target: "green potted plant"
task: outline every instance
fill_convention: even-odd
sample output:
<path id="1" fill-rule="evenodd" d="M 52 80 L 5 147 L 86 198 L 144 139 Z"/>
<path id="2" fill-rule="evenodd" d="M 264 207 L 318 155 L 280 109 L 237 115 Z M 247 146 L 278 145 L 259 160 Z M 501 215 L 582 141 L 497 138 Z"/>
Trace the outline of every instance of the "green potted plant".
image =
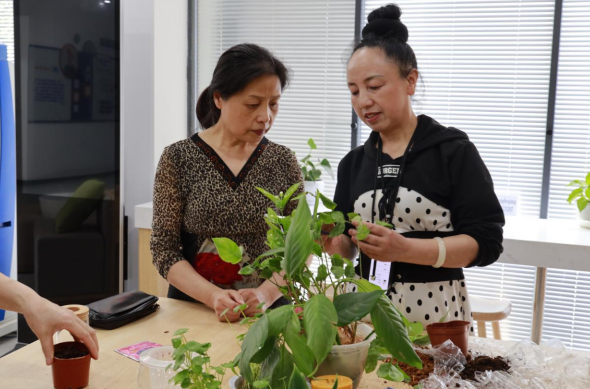
<path id="1" fill-rule="evenodd" d="M 567 201 L 571 204 L 572 201 L 576 200 L 577 206 L 579 211 L 580 223 L 582 227 L 590 228 L 590 207 L 588 207 L 590 200 L 590 172 L 586 175 L 585 180 L 574 180 L 569 183 L 568 186 L 576 186 L 569 195 Z"/>
<path id="2" fill-rule="evenodd" d="M 307 196 L 307 203 L 313 203 L 313 195 L 317 191 L 324 192 L 325 184 L 321 178 L 322 172 L 321 168 L 332 178 L 334 178 L 334 174 L 329 161 L 325 158 L 321 160 L 317 159 L 316 163 L 313 162 L 312 157 L 312 151 L 318 149 L 313 139 L 311 137 L 307 143 L 310 148 L 309 153 L 303 158 L 299 162 L 303 177 L 305 191 L 311 194 Z"/>
<path id="3" fill-rule="evenodd" d="M 260 188 L 258 189 L 274 203 L 275 209 L 269 208 L 265 217 L 270 228 L 267 234 L 268 251 L 240 270 L 240 274 L 250 274 L 255 271 L 264 278 L 273 281 L 273 275 L 282 274 L 285 286 L 277 285 L 284 296 L 291 300 L 294 304 L 267 311 L 254 320 L 244 337 L 237 360 L 240 373 L 249 384 L 264 378 L 272 389 L 286 388 L 295 369 L 309 378 L 320 375 L 331 374 L 345 375 L 352 379 L 356 388 L 366 364 L 372 338 L 375 349 L 384 350 L 398 360 L 421 369 L 421 361 L 412 347 L 403 317 L 380 288 L 363 279 L 355 279 L 354 265 L 351 261 L 336 254 L 331 256 L 324 254 L 321 237 L 321 225 L 335 223 L 329 236 L 334 237 L 344 232 L 346 220 L 342 212 L 334 211 L 336 204 L 316 190 L 313 213 L 309 207 L 304 195 L 300 195 L 297 209 L 289 216 L 282 215 L 283 210 L 297 189 L 297 183 L 285 193 L 276 196 Z M 242 254 L 241 247 L 227 238 L 213 238 L 221 259 L 231 263 L 240 263 Z M 395 365 L 390 364 L 382 369 L 384 378 L 403 380 L 404 376 Z M 317 274 L 313 274 L 306 264 L 311 254 L 320 262 Z M 357 228 L 359 240 L 368 236 L 368 228 L 361 223 Z M 370 313 L 374 330 L 359 320 Z M 252 363 L 267 372 L 255 377 L 252 370 Z M 347 292 L 346 284 L 355 284 L 358 292 Z M 378 353 L 373 352 L 374 362 L 370 367 L 375 370 Z M 318 212 L 320 200 L 328 212 Z M 361 220 L 357 214 L 349 214 L 349 220 Z M 351 353 L 339 352 L 348 347 Z"/>

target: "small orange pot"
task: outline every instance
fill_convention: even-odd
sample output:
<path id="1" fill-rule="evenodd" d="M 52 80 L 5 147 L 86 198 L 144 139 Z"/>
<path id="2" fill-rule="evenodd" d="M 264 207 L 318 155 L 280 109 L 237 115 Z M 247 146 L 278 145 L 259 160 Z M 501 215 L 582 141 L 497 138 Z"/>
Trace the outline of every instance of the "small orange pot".
<path id="1" fill-rule="evenodd" d="M 451 322 L 439 323 L 435 323 L 427 325 L 426 329 L 433 347 L 441 344 L 450 339 L 456 346 L 460 348 L 463 354 L 467 357 L 468 347 L 468 340 L 469 328 L 471 323 L 466 321 L 449 321 Z"/>
<path id="2" fill-rule="evenodd" d="M 90 360 L 91 359 L 90 352 L 84 344 L 79 342 L 65 342 L 54 345 L 54 360 L 52 366 L 54 389 L 76 389 L 85 388 L 89 382 Z"/>

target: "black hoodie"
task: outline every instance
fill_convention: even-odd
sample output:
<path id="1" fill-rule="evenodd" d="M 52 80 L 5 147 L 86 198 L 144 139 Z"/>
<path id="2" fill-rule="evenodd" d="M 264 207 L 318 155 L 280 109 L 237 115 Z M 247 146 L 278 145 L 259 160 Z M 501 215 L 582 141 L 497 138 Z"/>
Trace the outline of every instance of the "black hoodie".
<path id="1" fill-rule="evenodd" d="M 408 153 L 403 169 L 392 220 L 397 231 L 410 238 L 430 239 L 436 236 L 442 237 L 465 234 L 475 239 L 479 245 L 478 257 L 468 266 L 486 266 L 496 261 L 502 251 L 502 227 L 504 223 L 503 211 L 493 189 L 492 179 L 476 148 L 465 133 L 452 127 L 445 127 L 426 115 L 419 115 L 414 137 L 414 145 Z M 377 144 L 380 135 L 373 131 L 365 144 L 354 149 L 345 156 L 338 166 L 338 180 L 334 199 L 338 210 L 344 213 L 357 212 L 367 221 L 383 219 L 385 213 L 377 207 L 384 187 L 395 188 L 403 158 L 392 159 L 386 154 L 380 154 Z M 462 269 L 439 268 L 396 262 L 391 265 L 390 282 L 435 282 L 464 279 Z M 363 254 L 363 274 L 366 278 L 370 271 L 371 260 Z M 374 195 L 376 199 L 372 219 L 370 211 Z"/>

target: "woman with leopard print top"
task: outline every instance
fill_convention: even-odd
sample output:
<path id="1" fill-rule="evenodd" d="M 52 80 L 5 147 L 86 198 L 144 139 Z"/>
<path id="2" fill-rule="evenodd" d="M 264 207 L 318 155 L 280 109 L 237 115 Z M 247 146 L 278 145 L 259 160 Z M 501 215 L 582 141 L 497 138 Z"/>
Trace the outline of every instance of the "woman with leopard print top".
<path id="1" fill-rule="evenodd" d="M 238 274 L 239 269 L 267 250 L 266 241 L 267 226 L 264 220 L 266 209 L 274 205 L 255 188 L 260 187 L 272 193 L 284 192 L 292 185 L 303 180 L 294 152 L 270 141 L 264 136 L 270 129 L 278 112 L 281 94 L 288 82 L 288 69 L 266 49 L 252 44 L 241 44 L 228 49 L 220 58 L 214 72 L 211 85 L 202 92 L 197 104 L 197 116 L 203 130 L 188 139 L 169 145 L 163 152 L 156 172 L 153 203 L 154 211 L 151 247 L 154 263 L 160 274 L 170 282 L 169 297 L 194 299 L 212 307 L 218 317 L 227 308 L 227 318 L 233 322 L 240 317 L 232 311 L 234 307 L 243 303 L 249 304 L 245 314 L 252 315 L 260 311 L 257 306 L 264 302 L 264 309 L 275 303 L 281 294 L 276 286 L 254 274 L 246 276 Z M 212 242 L 213 237 L 228 237 L 244 247 L 242 264 L 233 265 L 221 261 Z M 295 205 L 293 201 L 286 213 L 290 213 Z M 275 282 L 282 282 L 282 277 L 276 277 Z M 225 316 L 218 319 L 225 322 Z"/>

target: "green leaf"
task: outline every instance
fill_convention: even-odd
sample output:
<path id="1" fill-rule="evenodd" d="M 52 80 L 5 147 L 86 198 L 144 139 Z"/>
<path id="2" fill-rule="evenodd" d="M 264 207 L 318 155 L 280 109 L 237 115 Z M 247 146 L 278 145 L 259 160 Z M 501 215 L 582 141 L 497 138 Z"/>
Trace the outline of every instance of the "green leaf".
<path id="1" fill-rule="evenodd" d="M 357 213 L 352 212 L 347 214 L 348 217 L 351 222 L 354 221 L 362 221 L 362 220 L 361 216 Z"/>
<path id="2" fill-rule="evenodd" d="M 326 265 L 322 264 L 318 267 L 317 275 L 316 279 L 319 281 L 324 281 L 328 276 L 328 271 Z"/>
<path id="3" fill-rule="evenodd" d="M 194 365 L 192 368 L 192 372 L 198 375 L 201 375 L 203 372 L 203 367 L 200 365 Z"/>
<path id="4" fill-rule="evenodd" d="M 355 273 L 356 275 L 354 266 L 350 265 L 347 265 L 345 268 L 345 276 L 348 278 L 354 278 L 355 275 Z"/>
<path id="5" fill-rule="evenodd" d="M 279 347 L 277 342 L 275 342 L 270 353 L 266 359 L 261 363 L 260 367 L 260 371 L 257 377 L 263 377 L 268 380 L 272 379 L 273 372 L 279 362 L 281 356 Z"/>
<path id="6" fill-rule="evenodd" d="M 590 186 L 586 188 L 585 193 L 585 197 L 588 199 L 590 199 Z"/>
<path id="7" fill-rule="evenodd" d="M 307 143 L 309 146 L 311 150 L 313 150 L 317 149 L 316 145 L 313 139 L 311 138 L 310 138 Z"/>
<path id="8" fill-rule="evenodd" d="M 332 389 L 338 389 L 338 377 L 337 375 Z"/>
<path id="9" fill-rule="evenodd" d="M 320 245 L 314 242 L 312 250 L 312 253 L 318 257 L 321 257 L 323 252 L 322 253 L 322 249 Z"/>
<path id="10" fill-rule="evenodd" d="M 272 372 L 271 387 L 274 389 L 282 389 L 287 387 L 289 379 L 293 371 L 295 363 L 293 356 L 287 349 L 284 344 L 279 348 L 280 355 L 279 360 Z"/>
<path id="11" fill-rule="evenodd" d="M 337 205 L 331 200 L 321 193 L 319 193 L 320 199 L 325 207 L 331 210 L 333 210 L 335 209 Z"/>
<path id="12" fill-rule="evenodd" d="M 176 330 L 174 334 L 175 336 L 184 334 L 185 333 L 189 331 L 189 329 L 187 328 L 182 328 L 177 330 Z"/>
<path id="13" fill-rule="evenodd" d="M 364 223 L 360 222 L 356 229 L 357 231 L 356 238 L 360 241 L 362 241 L 371 233 L 369 229 Z"/>
<path id="14" fill-rule="evenodd" d="M 289 188 L 280 201 L 280 208 L 278 208 L 282 211 L 300 185 L 300 183 L 296 183 Z"/>
<path id="15" fill-rule="evenodd" d="M 384 379 L 396 382 L 401 382 L 404 380 L 404 376 L 402 372 L 395 366 L 390 363 L 383 363 L 377 372 L 377 376 Z"/>
<path id="16" fill-rule="evenodd" d="M 279 197 L 274 195 L 260 187 L 257 187 L 255 188 L 272 201 L 275 206 L 282 211 L 282 210 L 280 207 L 281 202 Z"/>
<path id="17" fill-rule="evenodd" d="M 307 343 L 313 353 L 318 364 L 321 364 L 331 350 L 337 330 L 335 326 L 338 321 L 338 315 L 333 303 L 323 294 L 317 294 L 307 301 L 303 315 L 304 326 L 307 334 Z"/>
<path id="18" fill-rule="evenodd" d="M 258 380 L 253 383 L 254 388 L 261 388 L 259 389 L 265 388 L 270 385 L 268 380 Z"/>
<path id="19" fill-rule="evenodd" d="M 260 364 L 269 356 L 273 349 L 277 341 L 277 338 L 273 336 L 269 336 L 266 341 L 263 347 L 251 358 L 250 363 L 259 364 Z"/>
<path id="20" fill-rule="evenodd" d="M 291 377 L 289 381 L 289 389 L 307 389 L 308 387 L 306 379 L 306 375 L 302 374 L 298 369 L 297 366 L 295 366 L 292 373 Z"/>
<path id="21" fill-rule="evenodd" d="M 237 264 L 241 262 L 242 258 L 242 251 L 237 244 L 230 239 L 226 238 L 212 238 L 214 244 L 221 259 L 226 262 L 232 264 Z"/>
<path id="22" fill-rule="evenodd" d="M 439 321 L 439 323 L 441 323 L 445 322 L 448 315 L 451 309 L 451 307 L 449 307 L 449 308 L 445 314 Z"/>
<path id="23" fill-rule="evenodd" d="M 413 349 L 410 341 L 408 337 L 407 331 L 402 319 L 390 300 L 386 296 L 381 296 L 379 300 L 371 312 L 371 317 L 377 336 L 381 338 L 384 345 L 394 358 L 417 368 L 422 368 L 421 360 L 417 355 Z"/>
<path id="24" fill-rule="evenodd" d="M 329 225 L 333 223 L 334 223 L 334 221 L 331 215 L 331 213 L 327 212 L 322 212 L 318 213 L 318 219 L 321 223 L 323 225 Z"/>
<path id="25" fill-rule="evenodd" d="M 581 196 L 583 192 L 583 188 L 576 188 L 578 189 L 574 189 L 570 194 L 567 200 L 570 203 L 576 198 Z"/>
<path id="26" fill-rule="evenodd" d="M 191 385 L 191 381 L 188 377 L 184 379 L 181 384 L 181 388 L 185 389 L 190 387 L 189 386 Z"/>
<path id="27" fill-rule="evenodd" d="M 182 341 L 182 339 L 180 338 L 173 338 L 172 340 L 172 344 L 175 349 L 179 347 L 181 345 Z"/>
<path id="28" fill-rule="evenodd" d="M 312 374 L 314 370 L 316 362 L 315 361 L 315 355 L 308 345 L 305 336 L 300 334 L 301 329 L 299 319 L 295 312 L 293 311 L 284 334 L 285 340 L 290 349 L 291 349 L 295 364 L 307 377 Z"/>
<path id="29" fill-rule="evenodd" d="M 246 302 L 235 307 L 233 310 L 234 313 L 237 313 L 246 309 L 247 309 L 247 305 Z"/>
<path id="30" fill-rule="evenodd" d="M 221 382 L 219 381 L 212 381 L 205 384 L 206 388 L 207 389 L 220 389 L 221 387 Z"/>
<path id="31" fill-rule="evenodd" d="M 263 308 L 266 303 L 264 302 L 262 302 L 260 303 L 256 306 L 257 311 L 258 310 L 259 310 Z"/>
<path id="32" fill-rule="evenodd" d="M 180 356 L 184 354 L 187 350 L 185 345 L 182 345 L 176 349 L 175 350 L 173 353 L 172 358 L 175 360 Z"/>
<path id="33" fill-rule="evenodd" d="M 229 308 L 224 309 L 221 313 L 220 316 L 221 317 L 222 317 L 226 315 L 226 314 L 229 310 Z"/>
<path id="34" fill-rule="evenodd" d="M 345 223 L 346 221 L 342 212 L 338 211 L 334 211 L 330 214 L 335 223 Z"/>
<path id="35" fill-rule="evenodd" d="M 202 356 L 199 356 L 195 357 L 191 360 L 194 366 L 195 365 L 202 365 L 210 362 L 210 358 L 208 357 Z"/>
<path id="36" fill-rule="evenodd" d="M 334 299 L 333 304 L 337 312 L 338 322 L 338 327 L 342 327 L 356 321 L 361 319 L 371 312 L 385 291 L 381 290 L 366 293 L 360 292 L 354 292 L 337 295 Z"/>
<path id="37" fill-rule="evenodd" d="M 364 279 L 359 279 L 352 281 L 358 286 L 358 290 L 361 292 L 369 292 L 378 290 L 382 290 L 380 287 Z"/>
<path id="38" fill-rule="evenodd" d="M 377 220 L 375 223 L 380 226 L 386 227 L 388 228 L 392 228 L 395 227 L 391 224 L 383 221 Z"/>
<path id="39" fill-rule="evenodd" d="M 189 375 L 189 370 L 183 370 L 179 372 L 174 376 L 174 380 L 175 384 L 178 384 L 185 380 Z"/>
<path id="40" fill-rule="evenodd" d="M 585 209 L 588 204 L 589 201 L 585 198 L 581 198 L 577 200 L 577 206 L 580 212 L 581 212 Z"/>
<path id="41" fill-rule="evenodd" d="M 320 163 L 320 164 L 324 169 L 330 176 L 333 180 L 334 178 L 334 173 L 330 164 L 328 160 L 327 159 L 323 159 Z"/>
<path id="42" fill-rule="evenodd" d="M 590 185 L 590 172 L 589 172 L 586 177 L 585 179 L 585 183 L 588 185 Z"/>
<path id="43" fill-rule="evenodd" d="M 574 180 L 570 182 L 565 186 L 572 186 L 576 185 L 580 186 L 584 186 L 586 184 L 583 181 L 579 180 Z"/>
<path id="44" fill-rule="evenodd" d="M 367 360 L 365 367 L 365 373 L 369 373 L 373 372 L 376 368 L 379 357 L 383 354 L 388 354 L 389 352 L 383 345 L 380 339 L 377 336 L 371 343 L 369 348 Z"/>
<path id="45" fill-rule="evenodd" d="M 175 371 L 179 369 L 185 361 L 185 357 L 184 353 L 172 358 L 175 360 L 173 368 Z"/>
<path id="46" fill-rule="evenodd" d="M 407 326 L 409 338 L 410 337 L 414 337 L 418 336 L 422 334 L 424 330 L 422 323 L 418 322 L 412 322 Z"/>
<path id="47" fill-rule="evenodd" d="M 243 275 L 248 275 L 252 274 L 255 270 L 255 269 L 248 265 L 247 265 L 243 267 L 238 271 L 238 274 Z"/>
<path id="48" fill-rule="evenodd" d="M 241 356 L 239 364 L 239 368 L 242 375 L 248 382 L 254 382 L 254 377 L 250 366 L 250 362 L 252 358 L 264 345 L 268 337 L 268 319 L 266 315 L 264 315 L 253 324 L 246 334 L 241 348 Z"/>
<path id="49" fill-rule="evenodd" d="M 332 266 L 331 271 L 336 278 L 340 278 L 344 276 L 344 268 L 340 266 Z"/>
<path id="50" fill-rule="evenodd" d="M 424 334 L 426 335 L 417 336 L 414 340 L 413 338 L 412 343 L 419 346 L 423 346 L 427 345 L 431 343 L 428 334 Z"/>
<path id="51" fill-rule="evenodd" d="M 287 234 L 285 241 L 285 253 L 283 269 L 290 278 L 299 273 L 312 251 L 313 245 L 313 241 L 310 228 L 312 218 L 309 207 L 304 198 L 299 201 L 297 209 L 293 218 L 292 224 Z"/>
<path id="52" fill-rule="evenodd" d="M 186 343 L 186 346 L 187 350 L 201 354 L 202 354 L 206 353 L 209 348 L 211 347 L 211 343 L 202 344 L 195 341 L 190 341 Z"/>
<path id="53" fill-rule="evenodd" d="M 268 318 L 269 327 L 268 332 L 268 336 L 275 336 L 279 334 L 284 332 L 293 311 L 293 306 L 289 305 L 285 305 L 267 312 L 266 315 Z"/>
<path id="54" fill-rule="evenodd" d="M 343 267 L 344 263 L 342 256 L 339 254 L 333 254 L 331 257 L 331 262 L 332 266 L 336 266 Z"/>
<path id="55" fill-rule="evenodd" d="M 330 231 L 329 238 L 332 238 L 340 235 L 345 231 L 346 225 L 347 224 L 339 222 L 335 224 L 334 228 Z"/>

